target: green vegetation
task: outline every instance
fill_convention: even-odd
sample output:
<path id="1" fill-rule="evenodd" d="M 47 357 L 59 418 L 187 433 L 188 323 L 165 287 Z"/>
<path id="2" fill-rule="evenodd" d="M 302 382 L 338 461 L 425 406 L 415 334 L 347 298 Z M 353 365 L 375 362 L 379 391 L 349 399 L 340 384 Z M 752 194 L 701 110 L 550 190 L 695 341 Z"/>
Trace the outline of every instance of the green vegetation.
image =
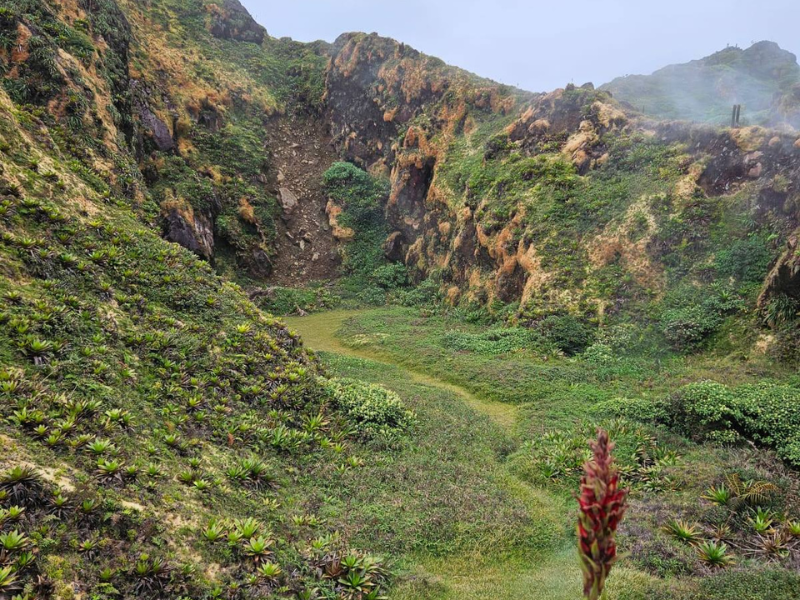
<path id="1" fill-rule="evenodd" d="M 323 382 L 323 386 L 328 386 L 328 392 L 336 406 L 342 410 L 349 420 L 362 435 L 369 437 L 385 437 L 404 432 L 414 423 L 416 415 L 404 408 L 402 401 L 397 394 L 379 385 L 367 384 L 357 380 L 348 380 L 328 379 Z"/>
<path id="2" fill-rule="evenodd" d="M 71 168 L 107 191 L 110 186 L 116 194 L 135 205 L 140 215 L 155 225 L 165 226 L 161 219 L 176 210 L 186 222 L 203 217 L 211 226 L 219 248 L 219 271 L 235 265 L 244 273 L 263 276 L 268 269 L 253 258 L 273 255 L 278 204 L 262 185 L 272 169 L 267 153 L 268 133 L 263 121 L 265 116 L 300 104 L 305 112 L 319 110 L 324 92 L 324 69 L 327 59 L 309 46 L 285 40 L 265 39 L 263 46 L 213 34 L 214 5 L 197 0 L 186 2 L 160 0 L 145 9 L 155 23 L 143 30 L 137 26 L 141 9 L 106 0 L 93 3 L 85 18 L 73 20 L 40 0 L 13 0 L 0 16 L 0 78 L 11 100 L 33 121 L 45 124 L 57 149 L 71 162 Z M 245 12 L 222 16 L 221 30 L 239 32 L 250 19 Z M 184 63 L 163 62 L 158 50 L 166 46 Z M 23 48 L 28 57 L 18 65 L 11 65 L 11 48 Z M 30 39 L 18 40 L 18 26 L 32 31 Z M 115 176 L 109 179 L 105 162 L 113 165 Z M 139 73 L 131 87 L 131 68 Z M 55 102 L 62 108 L 47 110 Z"/>
<path id="3" fill-rule="evenodd" d="M 609 598 L 725 598 L 721 590 L 735 589 L 746 599 L 792 598 L 796 574 L 772 561 L 787 565 L 793 552 L 796 477 L 778 461 L 744 443 L 737 447 L 702 444 L 654 422 L 669 412 L 668 399 L 681 380 L 715 369 L 721 379 L 732 375 L 744 384 L 738 366 L 710 356 L 693 356 L 691 365 L 678 356 L 660 366 L 658 385 L 651 378 L 656 362 L 644 369 L 618 368 L 613 379 L 604 378 L 589 355 L 560 359 L 556 348 L 536 337 L 515 337 L 515 328 L 503 335 L 497 325 L 464 325 L 458 312 L 429 314 L 429 309 L 385 308 L 355 313 L 338 333 L 348 349 L 320 339 L 324 314 L 307 322 L 310 343 L 327 350 L 322 359 L 336 375 L 379 382 L 396 391 L 419 416 L 409 446 L 400 446 L 395 472 L 410 473 L 400 458 L 412 450 L 421 461 L 430 452 L 440 457 L 444 447 L 455 463 L 426 462 L 424 477 L 450 482 L 449 470 L 457 464 L 475 466 L 475 459 L 460 464 L 457 454 L 476 450 L 475 442 L 446 436 L 453 429 L 498 435 L 494 466 L 482 465 L 483 476 L 497 477 L 512 496 L 494 507 L 508 505 L 512 498 L 528 499 L 523 511 L 542 523 L 541 499 L 564 528 L 550 527 L 551 541 L 519 553 L 522 547 L 485 530 L 470 530 L 481 541 L 439 547 L 434 559 L 413 544 L 401 545 L 397 597 L 434 599 L 515 597 L 525 586 L 536 585 L 554 599 L 578 597 L 580 580 L 568 525 L 574 514 L 572 498 L 595 426 L 604 426 L 614 440 L 623 480 L 632 487 L 631 506 L 619 536 L 622 558 L 609 580 Z M 440 387 L 420 391 L 404 369 L 420 370 L 488 397 L 520 403 L 508 428 L 497 430 L 490 420 L 480 428 L 452 423 L 469 415 L 471 405 L 482 415 L 483 404 L 462 404 L 457 396 L 444 405 Z M 408 540 L 426 539 L 416 522 L 425 518 L 437 503 L 429 503 L 429 509 L 404 511 L 401 531 L 414 533 Z M 405 494 L 428 489 L 428 483 L 417 480 L 391 495 L 409 507 Z M 619 332 L 611 338 L 604 332 L 598 345 L 608 340 L 616 347 L 630 346 L 631 336 Z M 477 498 L 472 482 L 465 479 L 457 498 Z M 403 366 L 399 367 L 341 356 L 348 353 Z M 639 400 L 610 400 L 620 393 Z M 303 317 L 293 321 L 305 334 Z M 572 585 L 565 581 L 564 573 L 574 573 Z M 489 557 L 476 548 L 493 548 Z"/>
<path id="4" fill-rule="evenodd" d="M 0 590 L 2 598 L 320 599 L 331 600 L 522 598 L 535 589 L 544 598 L 572 600 L 581 592 L 575 550 L 575 491 L 598 425 L 610 433 L 630 508 L 618 532 L 621 560 L 608 581 L 608 600 L 729 598 L 790 600 L 799 586 L 800 385 L 794 371 L 800 340 L 794 257 L 787 251 L 774 278 L 766 279 L 793 228 L 797 196 L 791 173 L 795 139 L 770 132 L 719 132 L 637 123 L 606 93 L 586 86 L 535 96 L 479 79 L 379 36 L 347 35 L 335 47 L 272 39 L 234 2 L 155 0 L 150 2 L 9 0 L 0 10 Z M 341 241 L 342 272 L 295 289 L 269 285 L 285 236 L 327 267 L 334 239 L 314 239 L 330 225 Z M 307 343 L 271 315 L 329 310 L 342 305 L 360 309 L 294 320 Z M 296 189 L 302 210 L 293 213 L 274 198 L 284 185 Z M 309 153 L 332 142 L 343 162 L 321 161 Z M 739 70 L 739 53 L 730 50 L 715 57 L 719 68 Z M 779 72 L 780 85 L 792 83 L 796 68 Z M 406 201 L 420 214 L 396 215 Z M 302 182 L 304 166 L 318 180 Z"/>
<path id="5" fill-rule="evenodd" d="M 295 313 L 298 309 L 308 312 L 313 312 L 335 308 L 341 301 L 341 297 L 337 294 L 337 290 L 333 289 L 329 286 L 321 284 L 313 284 L 306 288 L 271 287 L 263 293 L 257 293 L 253 298 L 254 303 L 267 312 L 278 315 L 285 315 Z"/>
<path id="6" fill-rule="evenodd" d="M 333 165 L 324 175 L 325 192 L 344 210 L 338 218 L 339 225 L 352 229 L 354 236 L 342 246 L 342 266 L 346 279 L 341 285 L 345 294 L 355 296 L 358 301 L 368 304 L 385 304 L 388 292 L 405 287 L 409 282 L 405 265 L 390 262 L 385 258 L 382 246 L 390 231 L 384 215 L 385 205 L 389 195 L 389 182 L 375 177 L 349 163 L 340 162 Z"/>
<path id="7" fill-rule="evenodd" d="M 675 392 L 669 400 L 669 414 L 674 423 L 686 433 L 699 439 L 707 439 L 727 443 L 735 443 L 743 437 L 777 450 L 779 456 L 794 466 L 800 466 L 800 439 L 797 434 L 800 423 L 800 390 L 794 387 L 765 382 L 744 385 L 733 388 L 714 382 L 706 381 L 688 385 Z"/>
<path id="8" fill-rule="evenodd" d="M 52 164 L 54 176 L 31 169 L 31 158 L 43 156 L 40 144 L 20 126 L 2 130 L 3 138 L 20 151 L 19 158 L 1 154 L 3 175 L 18 184 L 4 190 L 0 234 L 0 328 L 0 437 L 0 583 L 4 595 L 69 597 L 75 585 L 98 597 L 201 597 L 248 588 L 260 596 L 293 594 L 347 596 L 354 588 L 380 598 L 390 575 L 383 561 L 366 552 L 377 545 L 356 533 L 361 517 L 328 508 L 345 502 L 337 482 L 360 474 L 369 465 L 356 429 L 377 416 L 370 411 L 373 388 L 350 388 L 346 399 L 364 409 L 354 417 L 339 409 L 296 336 L 254 306 L 239 287 L 217 277 L 208 264 L 142 226 L 127 204 L 112 194 L 101 194 L 69 171 L 58 155 Z M 22 114 L 0 95 L 1 122 L 15 123 Z M 384 416 L 408 420 L 386 397 Z M 321 501 L 321 480 L 327 479 L 329 500 Z"/>

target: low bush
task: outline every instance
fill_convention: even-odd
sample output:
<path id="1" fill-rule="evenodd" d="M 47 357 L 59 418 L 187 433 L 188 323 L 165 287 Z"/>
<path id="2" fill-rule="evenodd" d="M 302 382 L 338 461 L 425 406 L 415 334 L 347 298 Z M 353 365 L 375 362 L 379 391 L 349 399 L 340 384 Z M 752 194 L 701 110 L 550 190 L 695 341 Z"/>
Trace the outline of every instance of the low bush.
<path id="1" fill-rule="evenodd" d="M 340 299 L 329 290 L 325 288 L 296 288 L 274 287 L 265 294 L 254 298 L 254 302 L 262 309 L 277 315 L 284 315 L 294 313 L 299 309 L 308 312 L 333 308 L 338 305 Z"/>
<path id="2" fill-rule="evenodd" d="M 791 315 L 788 319 L 783 315 L 773 313 L 766 316 L 767 319 L 774 320 L 778 325 L 774 331 L 775 340 L 770 350 L 770 352 L 774 357 L 783 362 L 790 363 L 800 360 L 800 325 L 796 319 L 797 305 L 795 302 L 791 309 Z M 775 303 L 771 303 L 767 309 L 773 309 L 778 308 Z M 778 319 L 786 319 L 782 321 Z"/>
<path id="3" fill-rule="evenodd" d="M 326 192 L 339 202 L 343 204 L 346 212 L 356 221 L 370 221 L 375 214 L 380 212 L 389 192 L 388 183 L 374 177 L 350 163 L 338 162 L 331 166 L 322 177 Z"/>
<path id="4" fill-rule="evenodd" d="M 531 348 L 541 344 L 542 340 L 535 332 L 520 328 L 500 328 L 491 329 L 478 333 L 473 333 L 458 331 L 448 331 L 442 338 L 442 345 L 446 348 L 458 351 L 466 351 L 484 355 L 497 355 Z"/>
<path id="5" fill-rule="evenodd" d="M 433 303 L 441 300 L 440 284 L 432 278 L 428 278 L 415 286 L 396 290 L 394 296 L 396 302 L 403 306 L 419 306 Z"/>
<path id="6" fill-rule="evenodd" d="M 328 392 L 333 401 L 351 423 L 348 423 L 366 438 L 391 437 L 402 433 L 412 426 L 417 418 L 414 412 L 407 409 L 399 396 L 394 392 L 382 386 L 349 379 L 321 379 L 320 383 Z"/>
<path id="7" fill-rule="evenodd" d="M 707 311 L 701 306 L 693 306 L 684 308 L 666 311 L 662 317 L 663 334 L 672 348 L 679 351 L 688 351 L 697 347 L 722 324 L 723 320 L 719 314 L 713 311 Z"/>
<path id="8" fill-rule="evenodd" d="M 599 417 L 622 417 L 636 421 L 645 422 L 663 422 L 667 419 L 669 414 L 667 404 L 662 401 L 640 398 L 635 399 L 621 398 L 613 398 L 615 399 L 605 401 L 598 403 L 591 408 L 591 413 Z"/>
<path id="9" fill-rule="evenodd" d="M 408 279 L 403 265 L 389 263 L 384 255 L 383 244 L 390 232 L 384 216 L 384 206 L 388 198 L 390 189 L 388 181 L 374 176 L 349 163 L 339 162 L 332 165 L 323 175 L 325 193 L 343 209 L 338 218 L 340 225 L 351 228 L 354 232 L 353 239 L 343 245 L 341 249 L 343 271 L 361 284 L 362 280 L 371 288 L 366 296 L 359 294 L 359 299 L 369 304 L 385 304 L 385 296 L 381 298 L 380 291 L 402 287 Z"/>
<path id="10" fill-rule="evenodd" d="M 699 348 L 703 342 L 719 329 L 726 317 L 733 314 L 744 306 L 742 298 L 729 288 L 722 286 L 712 286 L 711 289 L 694 288 L 689 291 L 679 291 L 675 293 L 676 298 L 665 307 L 660 319 L 663 334 L 672 348 L 680 352 L 690 352 Z"/>
<path id="11" fill-rule="evenodd" d="M 409 280 L 407 267 L 403 264 L 399 263 L 390 263 L 381 266 L 375 269 L 372 274 L 372 279 L 376 285 L 386 290 L 391 290 L 403 287 L 407 285 Z"/>
<path id="12" fill-rule="evenodd" d="M 730 246 L 717 253 L 715 259 L 715 268 L 719 276 L 726 278 L 731 278 L 741 282 L 762 283 L 767 274 L 772 257 L 772 253 L 769 249 L 766 241 L 756 234 L 745 239 L 733 241 Z"/>
<path id="13" fill-rule="evenodd" d="M 594 329 L 573 316 L 567 315 L 559 316 L 553 315 L 541 320 L 538 329 L 545 337 L 566 354 L 572 356 L 583 351 L 594 341 L 595 333 Z"/>
<path id="14" fill-rule="evenodd" d="M 697 593 L 688 597 L 692 600 L 727 600 L 731 598 L 736 598 L 740 600 L 792 600 L 797 597 L 797 591 L 800 584 L 800 576 L 796 573 L 771 567 L 767 568 L 751 568 L 741 570 L 730 570 L 701 580 Z"/>
<path id="15" fill-rule="evenodd" d="M 722 384 L 709 381 L 702 381 L 685 386 L 670 397 L 670 421 L 685 433 L 698 439 L 727 443 L 733 443 L 744 437 L 764 446 L 775 449 L 780 457 L 796 467 L 800 465 L 800 391 L 796 388 L 764 382 L 731 388 Z"/>

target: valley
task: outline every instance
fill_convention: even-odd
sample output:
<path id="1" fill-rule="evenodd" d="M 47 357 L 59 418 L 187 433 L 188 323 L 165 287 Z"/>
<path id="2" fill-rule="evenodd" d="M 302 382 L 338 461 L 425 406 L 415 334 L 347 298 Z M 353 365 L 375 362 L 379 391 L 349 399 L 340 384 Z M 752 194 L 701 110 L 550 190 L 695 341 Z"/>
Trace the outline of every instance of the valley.
<path id="1" fill-rule="evenodd" d="M 486 423 L 480 427 L 498 443 L 494 460 L 482 467 L 482 476 L 499 481 L 506 492 L 485 497 L 489 509 L 501 510 L 501 504 L 518 505 L 538 527 L 512 535 L 495 529 L 501 525 L 491 520 L 492 530 L 464 531 L 458 543 L 448 544 L 445 554 L 411 551 L 400 558 L 401 582 L 393 597 L 426 599 L 475 598 L 513 598 L 528 593 L 532 586 L 547 598 L 580 598 L 578 567 L 574 559 L 574 540 L 569 524 L 572 515 L 570 462 L 559 447 L 604 413 L 606 427 L 619 429 L 619 440 L 635 452 L 622 455 L 635 464 L 641 442 L 674 449 L 677 461 L 660 469 L 659 480 L 642 481 L 634 493 L 636 522 L 623 529 L 621 540 L 626 559 L 609 579 L 608 598 L 724 598 L 730 586 L 742 586 L 721 572 L 709 579 L 664 581 L 648 572 L 653 566 L 647 554 L 632 553 L 643 544 L 659 544 L 660 532 L 647 533 L 654 510 L 691 511 L 710 482 L 740 468 L 750 475 L 774 478 L 781 469 L 746 451 L 724 450 L 709 452 L 708 447 L 689 444 L 657 428 L 626 420 L 610 409 L 617 394 L 642 395 L 655 399 L 685 380 L 709 372 L 732 381 L 739 366 L 720 359 L 689 365 L 680 360 L 661 365 L 659 385 L 650 380 L 651 370 L 618 364 L 612 377 L 601 372 L 610 365 L 570 360 L 545 360 L 521 348 L 475 346 L 469 350 L 448 348 L 446 339 L 456 333 L 482 340 L 493 327 L 465 324 L 458 316 L 401 308 L 376 308 L 315 313 L 311 316 L 286 318 L 288 326 L 300 333 L 308 347 L 315 350 L 334 375 L 379 382 L 398 392 L 423 420 L 413 451 L 448 457 L 448 461 L 425 461 L 424 479 L 459 484 L 449 458 L 461 456 L 471 461 L 472 447 L 457 450 L 452 445 L 456 440 L 437 430 L 444 410 L 464 430 L 475 430 L 474 418 Z M 776 596 L 790 594 L 791 578 L 783 580 L 777 571 L 750 568 L 747 578 Z M 467 498 L 477 494 L 468 479 L 460 490 Z M 427 543 L 425 534 L 420 531 L 416 543 Z M 661 569 L 682 569 L 677 561 Z M 672 561 L 691 560 L 689 554 Z"/>
<path id="2" fill-rule="evenodd" d="M 453 556 L 432 560 L 421 553 L 412 554 L 403 560 L 409 582 L 400 586 L 394 597 L 439 599 L 516 597 L 526 594 L 532 584 L 547 598 L 568 599 L 579 597 L 579 572 L 574 557 L 574 544 L 568 538 L 563 540 L 563 550 L 551 550 L 527 556 L 510 545 L 497 544 L 505 540 L 494 539 L 489 554 L 482 547 L 490 545 L 486 539 L 477 538 Z M 356 322 L 366 312 L 350 310 L 287 319 L 287 325 L 300 333 L 308 347 L 322 354 L 323 360 L 331 365 L 337 375 L 367 379 L 376 368 L 392 370 L 392 377 L 375 379 L 380 383 L 387 384 L 402 395 L 415 395 L 414 405 L 436 400 L 436 394 L 431 394 L 431 388 L 462 402 L 478 415 L 488 417 L 498 436 L 513 444 L 516 421 L 514 407 L 506 403 L 482 400 L 459 386 L 399 365 L 387 354 L 382 354 L 378 348 L 369 350 L 346 346 L 336 337 L 346 321 Z M 544 503 L 555 503 L 564 509 L 567 503 L 562 499 L 550 498 L 545 490 L 534 488 L 508 471 L 500 458 L 486 476 L 498 476 L 507 488 L 536 519 L 540 519 Z M 443 407 L 419 407 L 425 419 L 438 420 L 436 415 Z M 432 481 L 444 481 L 449 474 L 435 472 L 435 463 L 431 463 L 432 471 L 424 474 Z M 381 311 L 372 310 L 372 316 L 381 319 Z M 458 425 L 465 428 L 474 427 L 468 421 Z M 434 447 L 430 450 L 438 454 L 446 449 Z M 369 368 L 361 372 L 359 366 L 368 362 Z M 487 502 L 497 502 L 503 499 L 490 497 Z M 558 516 L 565 522 L 570 518 L 567 514 Z M 352 362 L 348 357 L 359 359 Z"/>

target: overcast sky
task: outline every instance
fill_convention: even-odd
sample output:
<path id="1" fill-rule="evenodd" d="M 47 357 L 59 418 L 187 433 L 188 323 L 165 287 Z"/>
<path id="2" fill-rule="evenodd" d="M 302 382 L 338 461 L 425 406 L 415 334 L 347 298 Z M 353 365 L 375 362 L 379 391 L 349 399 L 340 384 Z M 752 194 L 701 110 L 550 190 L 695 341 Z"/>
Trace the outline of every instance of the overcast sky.
<path id="1" fill-rule="evenodd" d="M 800 22 L 800 0 L 483 0 L 240 0 L 273 37 L 287 36 L 302 41 L 324 40 L 332 42 L 340 33 L 351 31 L 378 32 L 485 77 L 532 91 L 546 91 L 573 82 L 579 85 L 590 80 L 598 86 L 620 75 L 649 73 L 665 65 L 700 58 L 731 44 L 747 47 L 751 42 L 770 39 L 796 54 L 800 51 L 797 29 Z"/>

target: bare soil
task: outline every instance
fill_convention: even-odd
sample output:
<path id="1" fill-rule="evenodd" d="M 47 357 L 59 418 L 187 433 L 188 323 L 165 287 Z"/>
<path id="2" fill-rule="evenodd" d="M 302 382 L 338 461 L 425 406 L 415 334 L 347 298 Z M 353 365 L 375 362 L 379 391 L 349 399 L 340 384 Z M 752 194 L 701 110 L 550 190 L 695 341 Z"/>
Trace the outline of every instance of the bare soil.
<path id="1" fill-rule="evenodd" d="M 325 126 L 318 119 L 287 115 L 279 120 L 272 130 L 270 146 L 273 150 L 272 161 L 276 169 L 276 194 L 279 199 L 288 192 L 297 199 L 297 205 L 288 210 L 284 210 L 277 226 L 276 251 L 273 264 L 273 270 L 268 282 L 275 285 L 296 286 L 310 281 L 335 279 L 339 273 L 340 258 L 326 213 L 327 197 L 323 190 L 322 177 L 325 171 L 338 159 Z"/>

